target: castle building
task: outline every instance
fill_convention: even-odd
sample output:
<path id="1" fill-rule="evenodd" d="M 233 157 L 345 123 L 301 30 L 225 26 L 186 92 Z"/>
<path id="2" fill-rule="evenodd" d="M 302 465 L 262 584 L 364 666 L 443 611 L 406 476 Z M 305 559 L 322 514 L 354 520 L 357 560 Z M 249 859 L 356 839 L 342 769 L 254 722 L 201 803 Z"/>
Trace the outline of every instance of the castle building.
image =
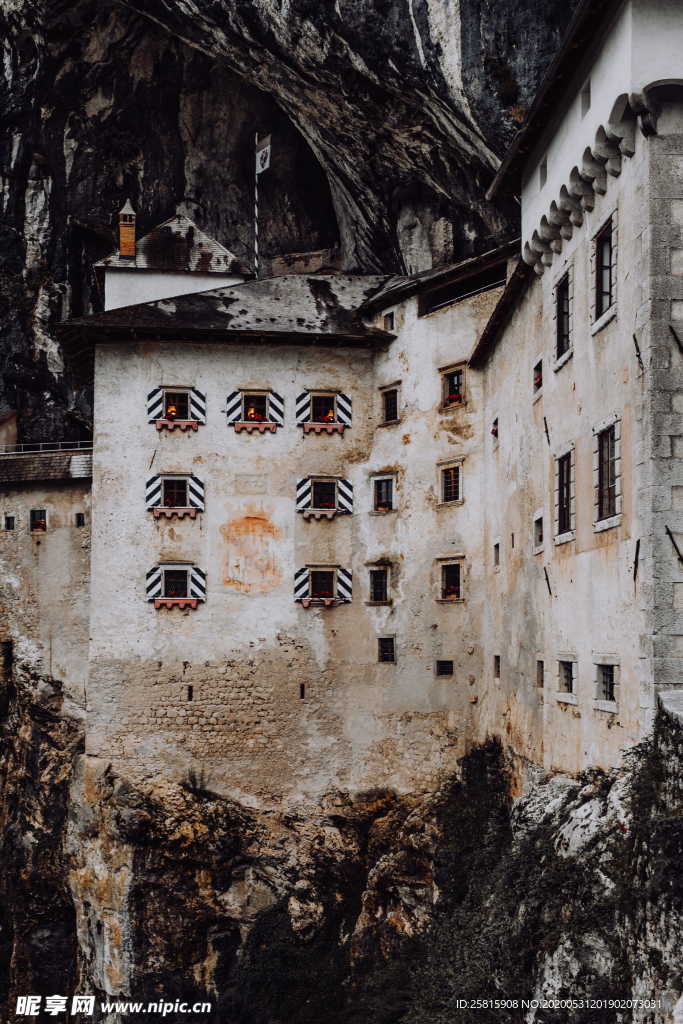
<path id="1" fill-rule="evenodd" d="M 177 289 L 175 256 L 164 254 L 161 228 L 134 245 L 122 222 L 120 253 L 104 262 L 108 295 L 105 312 L 65 323 L 61 336 L 74 361 L 92 362 L 95 389 L 89 598 L 79 597 L 80 626 L 73 630 L 71 698 L 79 701 L 78 678 L 87 677 L 87 749 L 94 761 L 148 777 L 164 770 L 176 778 L 201 763 L 215 787 L 253 805 L 316 797 L 331 787 L 427 790 L 449 771 L 472 743 L 500 734 L 520 764 L 570 772 L 614 765 L 650 728 L 657 692 L 673 691 L 681 682 L 683 582 L 683 100 L 676 64 L 683 42 L 683 16 L 674 4 L 636 1 L 605 4 L 599 18 L 583 4 L 490 193 L 522 195 L 522 239 L 449 267 L 403 277 L 317 273 L 253 281 L 193 226 L 193 249 L 222 253 L 208 284 L 205 262 L 183 256 L 183 291 Z M 69 501 L 73 483 L 55 483 L 54 496 L 33 491 L 18 478 L 21 455 L 9 452 L 0 458 L 0 510 L 20 527 L 0 534 L 7 630 L 19 656 L 48 671 L 48 639 L 27 629 L 28 608 L 17 595 L 55 542 L 48 507 Z M 45 528 L 34 529 L 35 503 L 46 510 Z"/>

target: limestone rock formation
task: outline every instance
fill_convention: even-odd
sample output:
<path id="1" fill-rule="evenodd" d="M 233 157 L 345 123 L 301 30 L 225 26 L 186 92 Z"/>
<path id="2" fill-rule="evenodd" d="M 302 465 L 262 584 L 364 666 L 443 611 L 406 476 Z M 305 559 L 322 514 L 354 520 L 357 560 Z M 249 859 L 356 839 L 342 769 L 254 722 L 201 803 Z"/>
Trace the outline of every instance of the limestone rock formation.
<path id="1" fill-rule="evenodd" d="M 142 233 L 180 209 L 242 259 L 251 259 L 253 140 L 256 131 L 273 135 L 273 165 L 262 179 L 261 234 L 265 256 L 339 246 L 343 268 L 364 271 L 422 269 L 490 246 L 514 227 L 514 211 L 492 209 L 483 198 L 497 159 L 522 115 L 557 44 L 573 4 L 524 0 L 514 6 L 479 0 L 286 0 L 194 2 L 190 0 L 41 0 L 11 0 L 0 6 L 3 70 L 0 79 L 0 419 L 17 410 L 21 440 L 87 435 L 90 424 L 90 389 L 74 381 L 52 331 L 56 320 L 101 308 L 102 293 L 91 264 L 114 248 L 114 214 L 130 194 L 137 208 Z"/>

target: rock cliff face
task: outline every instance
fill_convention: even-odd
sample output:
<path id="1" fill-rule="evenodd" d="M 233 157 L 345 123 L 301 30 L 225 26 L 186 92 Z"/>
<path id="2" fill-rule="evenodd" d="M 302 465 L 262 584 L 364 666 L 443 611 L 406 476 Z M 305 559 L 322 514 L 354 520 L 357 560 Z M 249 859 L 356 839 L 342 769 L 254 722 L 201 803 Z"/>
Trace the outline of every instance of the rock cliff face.
<path id="1" fill-rule="evenodd" d="M 630 1021 L 668 1023 L 683 988 L 679 949 L 683 918 L 683 889 L 678 868 L 683 851 L 683 731 L 677 720 L 660 711 L 652 739 L 633 752 L 628 768 L 612 774 L 528 779 L 526 795 L 511 799 L 514 772 L 494 740 L 465 757 L 458 775 L 429 797 L 400 797 L 385 791 L 355 796 L 331 791 L 319 806 L 259 813 L 212 794 L 209 780 L 191 776 L 180 785 L 161 779 L 142 790 L 82 755 L 79 723 L 64 712 L 58 683 L 38 680 L 18 667 L 6 697 L 2 734 L 4 855 L 2 877 L 2 1019 L 9 1021 L 16 994 L 79 991 L 139 1000 L 210 1001 L 215 1010 L 203 1019 L 229 1024 L 359 1024 L 444 1024 L 492 1021 L 565 1024 L 567 1009 L 521 1009 L 521 1000 L 585 999 L 570 1017 L 581 1024 Z M 518 1004 L 494 1010 L 463 1008 L 462 1000 L 504 995 Z M 658 1003 L 638 1011 L 607 1009 L 589 1000 L 653 999 Z M 120 1023 L 118 1014 L 96 1011 L 95 1020 Z M 166 1021 L 188 1019 L 170 1012 Z"/>
<path id="2" fill-rule="evenodd" d="M 485 248 L 514 228 L 514 212 L 493 209 L 482 199 L 495 162 L 525 110 L 571 11 L 571 2 L 524 0 L 513 6 L 480 0 L 283 0 L 194 2 L 190 0 L 42 0 L 8 0 L 0 8 L 3 67 L 0 80 L 0 421 L 16 410 L 21 439 L 74 438 L 89 431 L 90 390 L 76 387 L 52 331 L 55 320 L 101 308 L 102 294 L 91 264 L 114 247 L 114 215 L 129 194 L 139 211 L 138 226 L 144 232 L 180 209 L 241 257 L 250 261 L 254 131 L 273 135 L 273 166 L 262 178 L 261 231 L 265 256 L 339 246 L 344 268 L 364 271 L 419 269 Z"/>

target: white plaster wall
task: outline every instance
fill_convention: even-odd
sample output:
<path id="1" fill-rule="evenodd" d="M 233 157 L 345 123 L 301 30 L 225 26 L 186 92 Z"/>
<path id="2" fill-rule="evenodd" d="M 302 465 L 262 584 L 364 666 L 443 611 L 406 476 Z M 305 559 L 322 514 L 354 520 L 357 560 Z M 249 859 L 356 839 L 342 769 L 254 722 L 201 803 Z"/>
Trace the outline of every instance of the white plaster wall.
<path id="1" fill-rule="evenodd" d="M 621 177 L 610 180 L 608 189 L 541 279 L 534 279 L 486 368 L 486 422 L 500 417 L 500 438 L 497 448 L 487 434 L 483 500 L 486 516 L 486 570 L 491 582 L 484 622 L 487 710 L 479 723 L 483 733 L 508 721 L 514 746 L 550 768 L 577 771 L 594 764 L 605 767 L 618 761 L 621 751 L 639 740 L 647 725 L 653 701 L 652 665 L 647 656 L 653 592 L 646 573 L 651 519 L 642 498 L 650 483 L 651 463 L 642 443 L 647 427 L 649 378 L 640 371 L 633 340 L 634 332 L 640 339 L 646 366 L 648 359 L 642 332 L 649 314 L 648 267 L 649 226 L 647 141 L 638 134 L 636 156 L 624 162 Z M 621 525 L 604 532 L 593 532 L 594 498 L 592 464 L 593 428 L 615 411 L 621 417 L 621 473 L 623 508 Z M 617 317 L 595 334 L 591 328 L 591 239 L 606 218 L 618 211 Z M 559 546 L 554 545 L 554 458 L 571 442 L 575 443 L 576 540 Z M 574 273 L 573 356 L 557 372 L 553 371 L 555 335 L 553 316 L 554 286 L 571 265 Z M 617 715 L 595 709 L 594 655 L 613 653 L 622 670 Z M 578 659 L 578 703 L 574 706 L 556 700 L 557 661 L 564 652 Z M 533 515 L 544 508 L 545 541 L 543 554 L 533 555 Z M 544 358 L 543 397 L 533 402 L 531 373 L 538 358 Z M 535 685 L 536 658 L 545 660 L 546 685 L 542 693 Z M 492 547 L 501 538 L 501 572 L 493 572 Z M 640 576 L 635 585 L 633 575 L 636 540 L 641 539 Z M 501 681 L 493 680 L 493 654 L 502 656 Z M 549 597 L 543 567 L 548 573 L 553 595 Z M 551 441 L 546 440 L 544 418 Z"/>
<path id="2" fill-rule="evenodd" d="M 157 272 L 133 269 L 127 270 L 112 268 L 105 268 L 105 310 L 181 295 L 216 289 L 242 283 L 244 278 L 233 275 L 221 274 Z"/>

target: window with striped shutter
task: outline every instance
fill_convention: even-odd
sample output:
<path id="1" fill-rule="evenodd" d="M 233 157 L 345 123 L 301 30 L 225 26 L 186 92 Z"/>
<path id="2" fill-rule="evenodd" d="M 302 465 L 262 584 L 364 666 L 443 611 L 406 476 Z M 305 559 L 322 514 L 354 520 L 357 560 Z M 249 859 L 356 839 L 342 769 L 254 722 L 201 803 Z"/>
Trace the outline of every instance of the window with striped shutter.
<path id="1" fill-rule="evenodd" d="M 304 518 L 333 518 L 338 514 L 353 514 L 353 486 L 350 481 L 342 478 L 305 477 L 297 482 L 296 493 L 296 511 L 303 513 Z"/>
<path id="2" fill-rule="evenodd" d="M 300 601 L 305 608 L 314 603 L 330 608 L 339 603 L 347 603 L 352 601 L 352 571 L 340 566 L 308 566 L 299 569 L 295 572 L 294 583 L 294 595 L 295 601 Z"/>
<path id="3" fill-rule="evenodd" d="M 206 573 L 197 566 L 184 564 L 162 563 L 152 568 L 146 575 L 146 597 L 148 602 L 154 602 L 155 609 L 176 607 L 196 609 L 199 603 L 206 601 Z"/>
<path id="4" fill-rule="evenodd" d="M 350 396 L 341 392 L 325 392 L 305 391 L 298 396 L 296 402 L 296 424 L 303 427 L 304 433 L 338 433 L 343 434 L 344 430 L 350 428 L 352 423 L 352 401 Z"/>
<path id="5" fill-rule="evenodd" d="M 205 494 L 203 482 L 193 474 L 187 475 L 159 475 L 150 478 L 146 484 L 146 507 L 154 513 L 155 518 L 166 517 L 164 518 L 182 517 L 196 518 L 197 512 L 203 512 L 205 507 Z"/>
<path id="6" fill-rule="evenodd" d="M 206 423 L 206 395 L 194 387 L 164 387 L 160 386 L 149 392 L 147 398 L 147 408 L 148 422 L 156 424 L 158 430 L 167 429 L 196 430 L 198 425 Z"/>
<path id="7" fill-rule="evenodd" d="M 272 390 L 263 391 L 242 389 L 234 391 L 227 396 L 226 403 L 226 417 L 228 425 L 233 427 L 237 433 L 244 432 L 274 433 L 278 427 L 284 426 L 284 399 L 280 394 Z"/>

